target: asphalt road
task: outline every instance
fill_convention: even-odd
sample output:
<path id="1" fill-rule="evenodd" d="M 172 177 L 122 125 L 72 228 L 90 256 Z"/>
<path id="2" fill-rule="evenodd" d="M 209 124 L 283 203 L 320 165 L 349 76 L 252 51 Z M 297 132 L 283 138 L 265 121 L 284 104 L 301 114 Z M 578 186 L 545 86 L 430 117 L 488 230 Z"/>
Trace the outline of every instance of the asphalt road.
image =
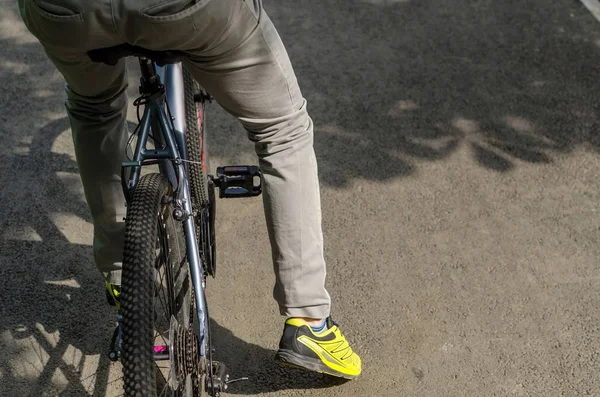
<path id="1" fill-rule="evenodd" d="M 600 396 L 600 159 L 599 108 L 600 24 L 575 0 L 454 0 L 266 1 L 266 6 L 288 48 L 316 127 L 315 146 L 320 168 L 328 280 L 336 319 L 363 358 L 364 372 L 360 379 L 339 385 L 319 375 L 280 369 L 271 362 L 283 326 L 271 294 L 273 278 L 261 200 L 220 201 L 218 211 L 219 276 L 209 283 L 209 301 L 216 332 L 217 356 L 230 365 L 233 377 L 249 376 L 251 381 L 232 384 L 231 394 L 282 396 Z M 83 198 L 63 103 L 62 81 L 17 16 L 15 0 L 0 0 L 0 280 L 0 396 L 118 396 L 121 388 L 119 366 L 106 359 L 114 313 L 105 303 L 102 280 L 91 261 L 91 223 Z M 212 165 L 253 161 L 253 152 L 241 127 L 215 104 L 209 109 Z M 132 94 L 137 76 L 132 73 Z"/>

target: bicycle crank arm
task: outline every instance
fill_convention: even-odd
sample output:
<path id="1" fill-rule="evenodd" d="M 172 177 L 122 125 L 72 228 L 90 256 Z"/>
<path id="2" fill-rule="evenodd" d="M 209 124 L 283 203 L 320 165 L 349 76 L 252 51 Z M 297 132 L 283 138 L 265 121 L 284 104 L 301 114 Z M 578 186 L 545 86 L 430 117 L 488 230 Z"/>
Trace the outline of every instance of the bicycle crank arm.
<path id="1" fill-rule="evenodd" d="M 210 177 L 215 186 L 219 188 L 219 198 L 231 198 L 254 197 L 262 194 L 262 175 L 258 166 L 223 166 L 217 168 L 217 173 L 216 177 Z"/>
<path id="2" fill-rule="evenodd" d="M 110 360 L 114 362 L 119 361 L 121 357 L 122 347 L 123 342 L 122 339 L 122 315 L 118 313 L 117 318 L 117 325 L 113 333 L 111 341 L 109 353 L 108 355 Z"/>

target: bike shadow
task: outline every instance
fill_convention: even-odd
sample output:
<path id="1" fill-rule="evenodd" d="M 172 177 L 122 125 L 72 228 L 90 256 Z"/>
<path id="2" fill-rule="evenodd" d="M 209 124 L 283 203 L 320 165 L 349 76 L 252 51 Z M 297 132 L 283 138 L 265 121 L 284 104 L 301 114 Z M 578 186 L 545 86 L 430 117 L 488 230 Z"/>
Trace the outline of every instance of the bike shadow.
<path id="1" fill-rule="evenodd" d="M 20 148 L 16 143 L 4 157 L 8 166 L 0 168 L 0 182 L 4 188 L 0 194 L 0 198 L 12 203 L 4 212 L 1 220 L 0 257 L 0 276 L 4 285 L 0 292 L 0 336 L 0 349 L 3 353 L 0 358 L 0 396 L 21 396 L 58 395 L 64 396 L 107 395 L 113 367 L 106 354 L 113 326 L 114 310 L 107 305 L 104 297 L 102 277 L 93 264 L 89 236 L 91 220 L 78 183 L 76 162 L 68 155 L 61 152 L 61 146 L 65 141 L 59 138 L 68 128 L 68 120 L 64 117 L 49 121 L 31 135 L 31 143 Z M 17 178 L 10 172 L 8 168 L 19 171 Z"/>
<path id="2" fill-rule="evenodd" d="M 332 387 L 344 384 L 348 380 L 323 374 L 285 367 L 278 366 L 274 361 L 275 351 L 255 344 L 249 343 L 237 337 L 228 329 L 220 325 L 215 319 L 211 318 L 212 341 L 216 350 L 214 359 L 221 361 L 227 366 L 231 380 L 247 376 L 248 380 L 232 382 L 229 386 L 227 394 L 258 394 L 293 389 L 318 389 Z"/>

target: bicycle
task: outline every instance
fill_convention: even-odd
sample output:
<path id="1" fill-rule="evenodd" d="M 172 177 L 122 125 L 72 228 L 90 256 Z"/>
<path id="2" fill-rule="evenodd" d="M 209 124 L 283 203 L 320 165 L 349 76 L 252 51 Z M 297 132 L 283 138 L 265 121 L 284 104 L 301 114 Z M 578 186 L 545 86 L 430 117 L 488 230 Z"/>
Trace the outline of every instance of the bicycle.
<path id="1" fill-rule="evenodd" d="M 212 98 L 193 78 L 182 62 L 182 53 L 172 51 L 158 52 L 127 44 L 94 50 L 87 53 L 93 61 L 114 65 L 122 58 L 132 56 L 138 57 L 141 72 L 139 96 L 133 103 L 137 107 L 138 125 L 130 138 L 137 136 L 137 143 L 131 159 L 122 164 L 121 181 L 127 205 L 120 308 L 109 354 L 111 361 L 122 360 L 125 396 L 198 396 L 202 386 L 211 397 L 218 397 L 231 382 L 225 364 L 213 360 L 209 317 L 205 291 L 207 277 L 216 275 L 215 219 L 216 207 L 215 188 L 219 189 L 219 198 L 253 197 L 261 194 L 262 178 L 258 166 L 231 166 L 217 167 L 216 176 L 210 176 L 205 131 L 204 107 Z M 141 175 L 142 167 L 158 165 L 159 171 Z M 141 105 L 145 109 L 140 117 Z M 148 148 L 150 139 L 154 147 Z"/>

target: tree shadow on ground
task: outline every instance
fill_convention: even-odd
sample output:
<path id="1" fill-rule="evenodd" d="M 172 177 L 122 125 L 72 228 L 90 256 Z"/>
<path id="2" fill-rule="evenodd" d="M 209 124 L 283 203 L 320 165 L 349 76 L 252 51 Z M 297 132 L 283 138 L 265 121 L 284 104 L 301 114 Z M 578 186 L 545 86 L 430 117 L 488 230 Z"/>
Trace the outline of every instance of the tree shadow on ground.
<path id="1" fill-rule="evenodd" d="M 600 57 L 600 26 L 578 1 L 569 6 L 536 0 L 526 4 L 518 1 L 498 2 L 489 0 L 448 2 L 430 1 L 339 1 L 315 4 L 305 1 L 272 5 L 268 9 L 287 46 L 315 123 L 315 144 L 324 183 L 342 187 L 354 179 L 385 180 L 417 172 L 419 162 L 444 160 L 462 147 L 467 147 L 476 163 L 487 169 L 500 172 L 510 171 L 520 163 L 547 164 L 578 149 L 599 151 L 597 100 Z"/>

